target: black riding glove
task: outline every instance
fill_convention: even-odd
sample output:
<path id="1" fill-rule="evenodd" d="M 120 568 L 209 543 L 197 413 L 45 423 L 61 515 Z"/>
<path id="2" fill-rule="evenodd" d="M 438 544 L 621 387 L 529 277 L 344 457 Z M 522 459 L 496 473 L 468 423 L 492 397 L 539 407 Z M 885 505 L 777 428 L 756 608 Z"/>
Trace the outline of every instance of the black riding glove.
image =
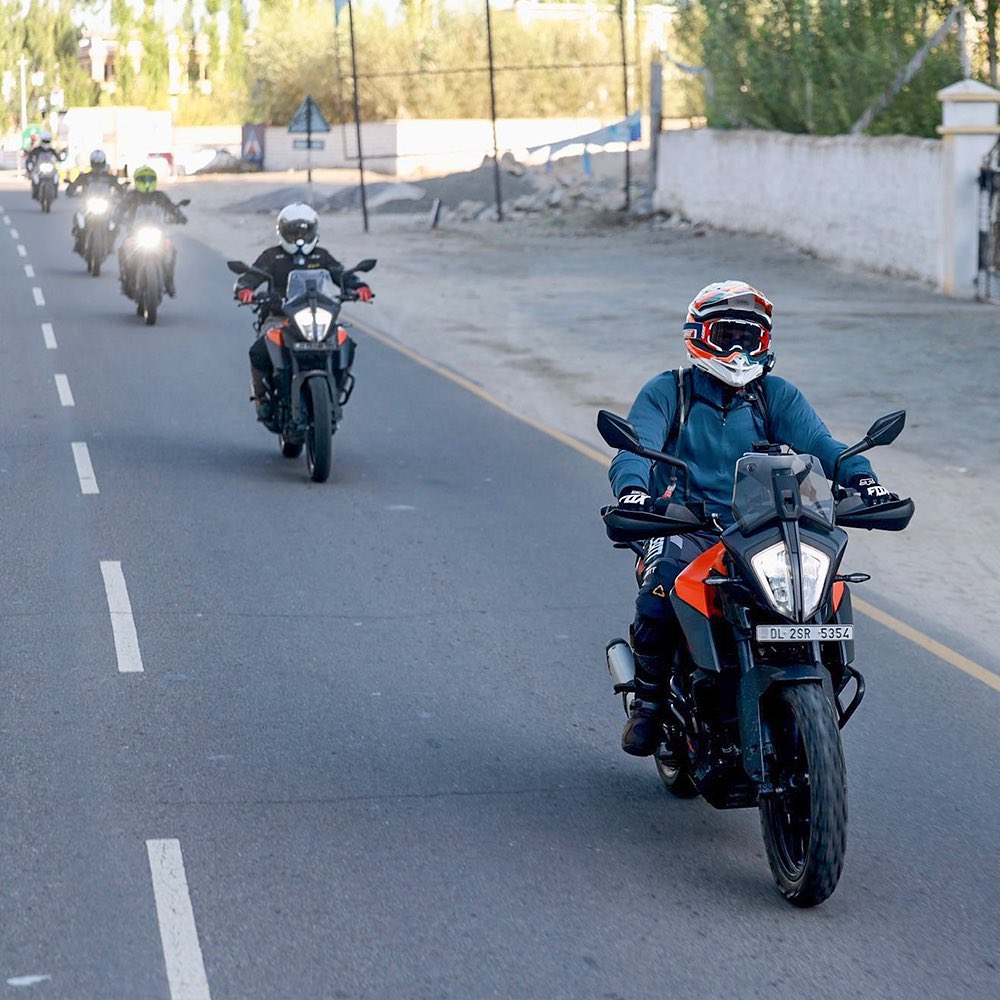
<path id="1" fill-rule="evenodd" d="M 630 487 L 622 492 L 618 499 L 618 505 L 620 509 L 628 511 L 640 511 L 649 512 L 653 510 L 653 501 L 649 493 L 644 489 L 640 487 Z"/>
<path id="2" fill-rule="evenodd" d="M 873 506 L 899 500 L 899 496 L 880 485 L 873 475 L 865 474 L 858 474 L 851 478 L 849 483 L 850 487 L 858 491 L 866 506 Z"/>

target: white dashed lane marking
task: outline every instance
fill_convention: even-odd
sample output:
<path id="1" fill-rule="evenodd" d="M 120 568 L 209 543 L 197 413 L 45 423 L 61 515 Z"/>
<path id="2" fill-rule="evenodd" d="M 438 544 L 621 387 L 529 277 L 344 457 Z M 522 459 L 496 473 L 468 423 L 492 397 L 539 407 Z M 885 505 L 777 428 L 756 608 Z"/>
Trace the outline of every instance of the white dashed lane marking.
<path id="1" fill-rule="evenodd" d="M 27 257 L 27 250 L 23 245 L 19 244 L 17 248 L 17 251 L 20 257 Z"/>
<path id="2" fill-rule="evenodd" d="M 26 277 L 31 278 L 35 278 L 35 273 L 32 265 L 26 264 L 24 267 Z"/>
<path id="3" fill-rule="evenodd" d="M 144 672 L 131 605 L 120 561 L 100 561 L 114 637 L 119 673 L 133 673 Z"/>
<path id="4" fill-rule="evenodd" d="M 179 842 L 174 838 L 146 842 L 160 932 L 171 1000 L 211 1000 Z"/>
<path id="5" fill-rule="evenodd" d="M 3 217 L 3 220 L 4 224 L 10 226 L 11 224 L 11 219 L 9 215 L 5 214 Z"/>
<path id="6" fill-rule="evenodd" d="M 11 227 L 10 232 L 11 237 L 15 240 L 19 238 L 19 233 L 17 229 Z"/>
<path id="7" fill-rule="evenodd" d="M 45 305 L 45 299 L 43 294 L 41 288 L 36 286 L 32 290 L 35 304 L 40 307 Z"/>
<path id="8" fill-rule="evenodd" d="M 99 490 L 87 445 L 83 442 L 72 442 L 73 454 L 82 493 L 86 495 L 98 494 Z"/>
<path id="9" fill-rule="evenodd" d="M 75 407 L 75 401 L 69 383 L 67 376 L 64 374 L 56 374 L 54 377 L 60 401 L 63 407 Z"/>
<path id="10" fill-rule="evenodd" d="M 49 350 L 53 350 L 57 349 L 57 344 L 52 325 L 51 323 L 42 323 L 41 327 L 43 338 L 46 346 Z"/>

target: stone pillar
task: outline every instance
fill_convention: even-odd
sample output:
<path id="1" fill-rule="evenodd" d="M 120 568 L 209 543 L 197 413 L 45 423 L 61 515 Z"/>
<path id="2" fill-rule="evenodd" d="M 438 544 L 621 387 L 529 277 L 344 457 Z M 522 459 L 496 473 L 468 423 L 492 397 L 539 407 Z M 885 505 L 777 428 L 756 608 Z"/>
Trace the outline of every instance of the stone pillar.
<path id="1" fill-rule="evenodd" d="M 1000 137 L 998 122 L 999 91 L 971 79 L 966 79 L 939 91 L 937 95 L 942 104 L 942 125 L 937 128 L 943 140 L 943 198 L 940 290 L 946 294 L 970 298 L 976 295 L 978 271 L 979 223 L 979 173 L 982 161 Z"/>

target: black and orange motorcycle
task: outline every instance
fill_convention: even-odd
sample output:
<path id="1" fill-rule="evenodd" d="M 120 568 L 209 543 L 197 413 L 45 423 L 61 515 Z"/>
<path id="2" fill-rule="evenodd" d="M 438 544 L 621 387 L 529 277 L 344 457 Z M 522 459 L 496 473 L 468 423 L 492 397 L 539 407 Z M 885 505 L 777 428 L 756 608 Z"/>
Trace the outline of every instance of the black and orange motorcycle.
<path id="1" fill-rule="evenodd" d="M 643 554 L 645 541 L 695 531 L 718 531 L 719 541 L 680 573 L 669 596 L 687 642 L 676 652 L 662 741 L 653 759 L 664 785 L 680 799 L 701 795 L 715 808 L 758 807 L 770 867 L 781 894 L 801 908 L 824 902 L 836 888 L 842 869 L 847 835 L 846 775 L 840 732 L 859 706 L 865 693 L 864 677 L 853 665 L 856 644 L 849 584 L 867 582 L 868 575 L 839 573 L 848 538 L 844 526 L 897 531 L 907 527 L 915 507 L 909 498 L 869 507 L 853 492 L 837 486 L 836 499 L 818 458 L 763 443 L 736 463 L 732 525 L 724 528 L 699 505 L 668 503 L 661 513 L 602 508 L 608 537 L 618 546 Z M 601 410 L 597 428 L 610 446 L 678 467 L 689 486 L 690 470 L 674 457 L 643 447 L 634 428 L 619 416 Z M 606 649 L 609 672 L 627 710 L 634 688 L 634 653 L 625 639 L 614 639 Z M 862 440 L 844 451 L 837 462 L 896 439 L 905 424 L 904 410 L 877 419 Z"/>

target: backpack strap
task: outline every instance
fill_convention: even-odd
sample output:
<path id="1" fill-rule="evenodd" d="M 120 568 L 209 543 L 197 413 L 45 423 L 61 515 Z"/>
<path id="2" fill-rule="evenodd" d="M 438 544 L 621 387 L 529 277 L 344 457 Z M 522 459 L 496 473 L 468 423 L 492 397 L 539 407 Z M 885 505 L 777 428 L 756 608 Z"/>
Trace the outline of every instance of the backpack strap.
<path id="1" fill-rule="evenodd" d="M 762 420 L 766 439 L 771 443 L 771 428 L 769 418 L 769 409 L 768 405 L 766 381 L 767 376 L 765 373 L 755 384 L 752 392 L 748 397 L 751 403 L 757 411 Z"/>
<path id="2" fill-rule="evenodd" d="M 662 450 L 666 453 L 674 457 L 685 427 L 690 406 L 691 387 L 690 382 L 690 370 L 684 366 L 675 370 L 676 387 L 677 391 L 673 416 Z"/>

